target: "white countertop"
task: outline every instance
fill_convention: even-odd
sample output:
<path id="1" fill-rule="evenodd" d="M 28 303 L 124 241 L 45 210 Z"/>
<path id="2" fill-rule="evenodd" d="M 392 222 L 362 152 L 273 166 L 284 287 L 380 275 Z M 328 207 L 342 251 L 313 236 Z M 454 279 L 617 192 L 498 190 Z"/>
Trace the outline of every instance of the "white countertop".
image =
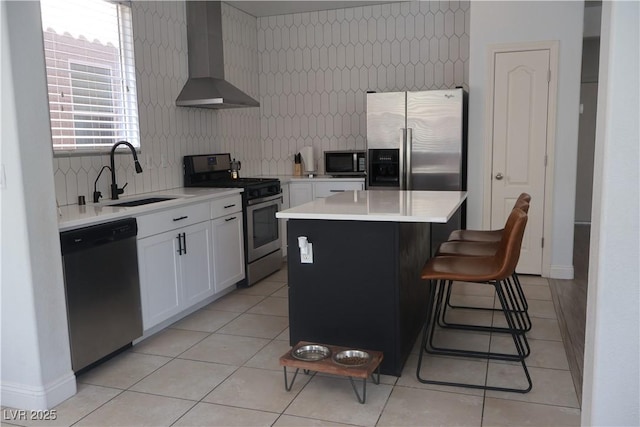
<path id="1" fill-rule="evenodd" d="M 342 220 L 365 221 L 418 222 L 429 222 L 446 223 L 457 210 L 466 198 L 466 192 L 448 191 L 402 191 L 366 190 L 364 191 L 347 191 L 325 198 L 320 199 L 276 213 L 277 218 L 298 219 Z"/>
<path id="2" fill-rule="evenodd" d="M 169 190 L 140 194 L 127 197 L 122 197 L 116 201 L 108 199 L 98 204 L 88 203 L 82 206 L 78 205 L 61 206 L 58 221 L 59 230 L 63 231 L 128 217 L 135 217 L 156 211 L 177 207 L 189 203 L 193 203 L 240 193 L 244 190 L 240 188 L 178 188 Z M 173 197 L 175 199 L 132 207 L 119 207 L 109 206 L 110 204 L 130 201 L 153 197 Z"/>

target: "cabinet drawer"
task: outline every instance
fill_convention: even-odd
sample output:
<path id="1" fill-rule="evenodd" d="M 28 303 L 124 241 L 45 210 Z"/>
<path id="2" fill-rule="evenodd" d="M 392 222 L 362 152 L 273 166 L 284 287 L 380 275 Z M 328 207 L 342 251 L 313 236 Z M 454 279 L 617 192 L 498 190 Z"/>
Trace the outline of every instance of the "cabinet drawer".
<path id="1" fill-rule="evenodd" d="M 138 230 L 138 239 L 179 228 L 205 221 L 210 220 L 210 212 L 209 203 L 200 203 L 180 207 L 172 209 L 141 216 L 137 218 Z"/>
<path id="2" fill-rule="evenodd" d="M 364 186 L 364 182 L 355 182 L 351 181 L 347 182 L 339 182 L 337 179 L 336 182 L 318 182 L 314 183 L 314 198 L 322 198 L 331 196 L 340 192 L 354 190 L 362 190 Z"/>
<path id="3" fill-rule="evenodd" d="M 240 212 L 242 209 L 242 199 L 240 194 L 236 194 L 231 196 L 218 199 L 211 201 L 211 219 L 213 219 L 226 215 L 233 213 Z"/>

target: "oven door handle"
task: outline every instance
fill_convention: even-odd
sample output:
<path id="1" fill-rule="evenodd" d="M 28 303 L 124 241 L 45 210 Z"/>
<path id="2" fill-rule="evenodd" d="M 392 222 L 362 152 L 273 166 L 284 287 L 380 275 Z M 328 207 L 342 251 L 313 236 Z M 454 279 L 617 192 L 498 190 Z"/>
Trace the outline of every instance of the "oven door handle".
<path id="1" fill-rule="evenodd" d="M 252 206 L 277 200 L 279 199 L 282 202 L 283 199 L 281 194 L 277 194 L 277 195 L 261 198 L 250 200 L 247 203 L 248 206 Z"/>

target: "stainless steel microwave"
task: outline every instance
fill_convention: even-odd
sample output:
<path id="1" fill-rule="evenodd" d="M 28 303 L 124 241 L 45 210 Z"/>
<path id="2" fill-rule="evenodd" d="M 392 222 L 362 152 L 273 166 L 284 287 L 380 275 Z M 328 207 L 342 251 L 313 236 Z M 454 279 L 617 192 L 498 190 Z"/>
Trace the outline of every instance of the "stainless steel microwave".
<path id="1" fill-rule="evenodd" d="M 325 151 L 324 156 L 325 174 L 335 176 L 364 176 L 366 172 L 366 151 Z"/>

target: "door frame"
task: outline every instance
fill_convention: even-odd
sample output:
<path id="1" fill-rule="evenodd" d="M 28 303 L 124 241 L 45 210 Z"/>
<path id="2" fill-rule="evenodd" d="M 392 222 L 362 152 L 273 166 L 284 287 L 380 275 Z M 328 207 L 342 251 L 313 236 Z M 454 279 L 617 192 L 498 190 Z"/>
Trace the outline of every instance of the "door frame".
<path id="1" fill-rule="evenodd" d="M 542 261 L 541 272 L 543 277 L 550 277 L 552 232 L 555 150 L 558 84 L 559 41 L 555 40 L 547 41 L 498 44 L 487 45 L 486 62 L 488 71 L 486 75 L 485 110 L 486 114 L 484 125 L 485 132 L 484 157 L 484 178 L 483 183 L 485 190 L 483 205 L 483 228 L 491 229 L 492 175 L 493 133 L 493 123 L 495 55 L 499 53 L 538 50 L 549 50 L 549 66 L 551 74 L 549 85 L 548 101 L 546 159 L 544 193 L 544 201 L 533 201 L 533 203 L 544 203 L 543 226 L 543 238 L 545 243 L 542 249 Z"/>

